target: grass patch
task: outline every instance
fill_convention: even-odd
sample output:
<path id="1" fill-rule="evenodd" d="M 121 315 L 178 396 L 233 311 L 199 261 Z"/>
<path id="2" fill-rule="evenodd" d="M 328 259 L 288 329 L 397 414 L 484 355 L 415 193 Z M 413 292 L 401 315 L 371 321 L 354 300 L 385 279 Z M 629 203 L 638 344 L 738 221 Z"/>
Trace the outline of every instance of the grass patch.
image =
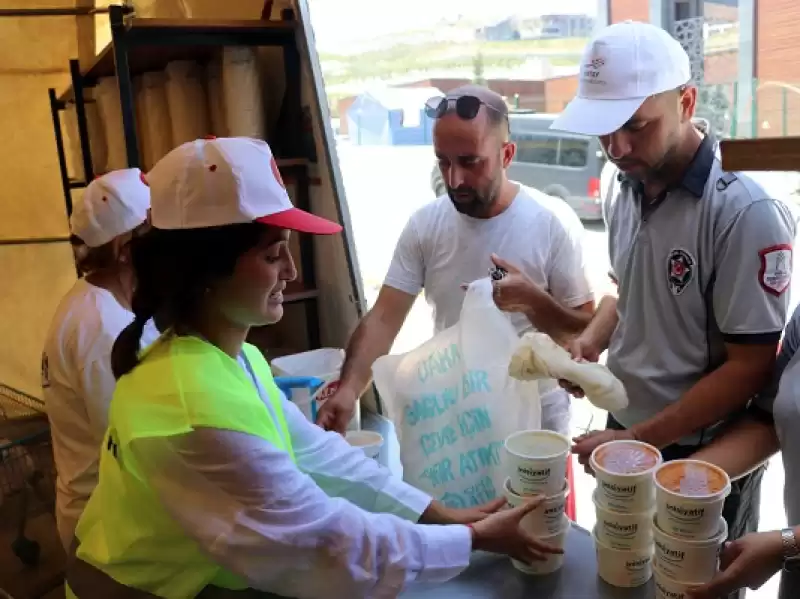
<path id="1" fill-rule="evenodd" d="M 504 42 L 477 41 L 469 43 L 437 42 L 418 44 L 402 44 L 352 55 L 346 54 L 322 53 L 320 58 L 326 85 L 330 86 L 360 81 L 388 79 L 413 72 L 471 69 L 476 55 L 481 54 L 483 58 L 483 68 L 488 71 L 495 69 L 508 69 L 520 66 L 537 53 L 544 53 L 555 66 L 570 66 L 578 64 L 580 54 L 587 40 L 580 38 L 569 39 L 520 40 Z"/>

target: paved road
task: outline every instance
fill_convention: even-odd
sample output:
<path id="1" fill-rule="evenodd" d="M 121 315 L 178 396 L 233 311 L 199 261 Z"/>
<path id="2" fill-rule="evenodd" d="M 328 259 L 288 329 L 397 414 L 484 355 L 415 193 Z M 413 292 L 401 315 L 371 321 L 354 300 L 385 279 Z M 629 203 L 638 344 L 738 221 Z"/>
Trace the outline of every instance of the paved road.
<path id="1" fill-rule="evenodd" d="M 358 256 L 369 304 L 373 302 L 389 263 L 396 240 L 409 216 L 417 208 L 434 198 L 428 183 L 433 161 L 432 150 L 428 147 L 395 148 L 391 147 L 362 147 L 342 145 L 339 149 L 341 167 L 353 224 Z M 601 224 L 587 225 L 585 240 L 590 278 L 598 291 L 610 291 L 611 285 L 607 275 L 609 267 L 606 232 Z M 783 492 L 783 471 L 780 459 L 776 458 L 771 463 L 764 481 L 763 494 L 768 499 L 762 507 L 761 526 L 764 530 L 779 528 L 785 525 L 783 509 L 776 509 Z M 429 338 L 432 330 L 430 309 L 421 297 L 417 302 L 393 349 L 397 353 L 411 350 Z M 587 528 L 594 526 L 594 509 L 590 497 L 595 484 L 592 478 L 580 472 L 577 482 L 578 523 Z M 606 413 L 593 407 L 588 402 L 576 400 L 574 404 L 573 429 L 576 433 L 603 426 Z M 777 595 L 777 580 L 773 580 L 757 592 L 749 592 L 750 599 L 771 599 Z M 793 307 L 800 299 L 800 272 L 796 272 L 792 287 Z M 780 184 L 779 176 L 774 182 Z"/>

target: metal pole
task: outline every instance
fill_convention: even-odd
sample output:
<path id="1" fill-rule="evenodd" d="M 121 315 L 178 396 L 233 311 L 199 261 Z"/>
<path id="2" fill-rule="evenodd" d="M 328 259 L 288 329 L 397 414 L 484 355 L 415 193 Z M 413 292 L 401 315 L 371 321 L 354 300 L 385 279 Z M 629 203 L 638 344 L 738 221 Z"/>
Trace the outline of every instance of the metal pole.
<path id="1" fill-rule="evenodd" d="M 788 135 L 788 91 L 784 86 L 781 90 L 782 98 L 782 134 L 784 137 Z"/>
<path id="2" fill-rule="evenodd" d="M 758 88 L 758 81 L 754 78 L 752 87 L 751 110 L 751 138 L 758 138 L 758 108 L 757 104 Z"/>
<path id="3" fill-rule="evenodd" d="M 103 8 L 83 7 L 76 7 L 72 8 L 54 8 L 4 9 L 0 9 L 0 17 L 32 17 L 65 16 L 86 16 L 109 13 L 110 7 Z M 129 13 L 133 11 L 132 7 L 126 5 L 122 7 L 124 12 Z"/>
<path id="4" fill-rule="evenodd" d="M 70 185 L 60 120 L 59 111 L 61 107 L 56 95 L 55 89 L 49 88 L 48 92 L 55 135 L 62 185 L 64 193 L 67 217 L 71 217 L 72 209 L 71 190 Z"/>
<path id="5" fill-rule="evenodd" d="M 43 237 L 41 238 L 10 238 L 0 239 L 0 246 L 32 245 L 59 243 L 66 243 L 71 241 L 70 237 Z"/>
<path id="6" fill-rule="evenodd" d="M 120 108 L 122 112 L 123 129 L 125 140 L 128 168 L 137 168 L 141 166 L 138 148 L 134 107 L 134 93 L 129 65 L 127 32 L 123 18 L 124 14 L 123 7 L 117 6 L 110 6 L 110 18 L 112 34 L 112 42 L 116 75 L 120 98 Z"/>
<path id="7" fill-rule="evenodd" d="M 84 180 L 87 184 L 93 180 L 94 176 L 87 117 L 86 117 L 83 80 L 80 70 L 79 60 L 73 59 L 69 61 L 72 80 L 72 87 L 76 110 L 76 114 L 82 158 L 84 174 Z"/>

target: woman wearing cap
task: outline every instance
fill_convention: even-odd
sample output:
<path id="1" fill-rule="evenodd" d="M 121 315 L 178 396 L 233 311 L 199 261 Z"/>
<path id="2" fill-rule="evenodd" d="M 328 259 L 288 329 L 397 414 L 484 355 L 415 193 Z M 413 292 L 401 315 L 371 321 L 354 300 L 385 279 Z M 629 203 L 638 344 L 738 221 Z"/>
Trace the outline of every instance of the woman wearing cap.
<path id="1" fill-rule="evenodd" d="M 797 599 L 800 595 L 800 306 L 794 312 L 785 331 L 776 365 L 776 373 L 772 388 L 760 396 L 737 423 L 710 445 L 692 457 L 718 464 L 734 479 L 756 468 L 777 452 L 781 450 L 785 474 L 784 502 L 788 523 L 788 529 L 753 533 L 726 545 L 721 554 L 721 572 L 713 582 L 696 590 L 691 596 L 696 599 L 714 599 L 741 588 L 757 589 L 775 574 L 782 571 L 779 599 Z"/>
<path id="2" fill-rule="evenodd" d="M 287 244 L 290 230 L 316 234 L 335 234 L 342 227 L 292 207 L 267 144 L 256 140 L 236 138 L 189 142 L 170 152 L 148 174 L 152 200 L 152 230 L 134 244 L 133 257 L 138 283 L 133 299 L 134 321 L 118 338 L 111 357 L 118 380 L 101 458 L 99 483 L 78 525 L 76 550 L 68 571 L 68 597 L 233 597 L 247 589 L 285 597 L 314 598 L 394 597 L 411 581 L 445 581 L 466 568 L 472 548 L 505 553 L 529 562 L 555 551 L 519 529 L 519 521 L 536 503 L 492 514 L 503 502 L 480 509 L 450 510 L 396 479 L 337 434 L 319 429 L 281 395 L 260 352 L 244 342 L 251 326 L 275 323 L 282 317 L 282 290 L 297 275 Z M 145 321 L 155 316 L 166 333 L 140 355 L 139 340 Z"/>
<path id="3" fill-rule="evenodd" d="M 70 225 L 74 244 L 83 246 L 77 265 L 82 276 L 59 303 L 46 338 L 42 358 L 42 376 L 43 394 L 51 427 L 57 475 L 57 527 L 65 549 L 71 544 L 77 521 L 97 481 L 99 450 L 107 425 L 107 410 L 116 381 L 111 370 L 110 353 L 116 337 L 133 319 L 131 308 L 134 280 L 128 245 L 135 234 L 144 227 L 149 207 L 149 192 L 137 168 L 110 172 L 90 183 L 71 216 Z M 157 335 L 151 324 L 143 336 L 143 343 L 156 339 Z"/>

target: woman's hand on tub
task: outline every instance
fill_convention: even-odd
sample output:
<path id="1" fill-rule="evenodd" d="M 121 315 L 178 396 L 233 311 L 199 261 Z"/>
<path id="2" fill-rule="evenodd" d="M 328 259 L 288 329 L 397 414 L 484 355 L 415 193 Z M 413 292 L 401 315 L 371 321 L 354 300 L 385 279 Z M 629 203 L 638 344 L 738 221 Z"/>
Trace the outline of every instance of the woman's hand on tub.
<path id="1" fill-rule="evenodd" d="M 688 590 L 688 596 L 692 599 L 716 599 L 727 596 L 737 590 L 746 587 L 754 590 L 760 587 L 782 568 L 783 546 L 780 531 L 752 533 L 740 539 L 725 544 L 720 556 L 720 571 L 710 583 Z"/>
<path id="2" fill-rule="evenodd" d="M 514 559 L 527 563 L 546 560 L 548 554 L 562 554 L 563 550 L 543 542 L 535 536 L 524 530 L 520 523 L 522 519 L 544 501 L 545 496 L 536 496 L 513 508 L 499 511 L 471 525 L 473 536 L 473 549 L 506 555 Z"/>
<path id="3" fill-rule="evenodd" d="M 499 498 L 479 506 L 471 508 L 450 508 L 438 501 L 432 501 L 421 516 L 419 522 L 422 524 L 437 524 L 441 525 L 452 524 L 473 524 L 482 520 L 508 506 L 505 498 Z"/>

